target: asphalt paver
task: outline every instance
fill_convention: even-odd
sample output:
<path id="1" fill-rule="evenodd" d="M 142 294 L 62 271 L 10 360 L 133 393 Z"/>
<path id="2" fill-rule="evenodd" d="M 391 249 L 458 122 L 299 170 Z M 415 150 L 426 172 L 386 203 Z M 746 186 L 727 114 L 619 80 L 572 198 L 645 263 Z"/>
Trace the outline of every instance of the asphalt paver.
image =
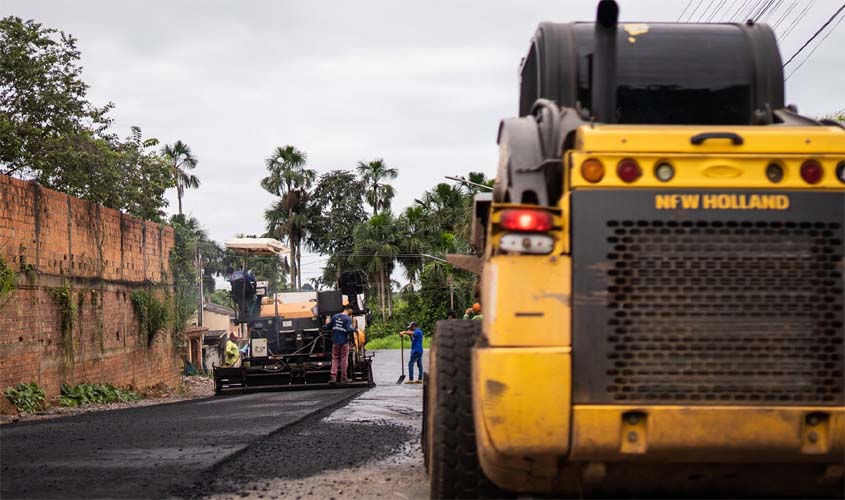
<path id="1" fill-rule="evenodd" d="M 167 498 L 181 485 L 189 486 L 201 479 L 203 473 L 222 461 L 279 430 L 324 409 L 339 406 L 365 389 L 331 389 L 321 390 L 230 395 L 170 404 L 86 414 L 54 420 L 26 422 L 4 425 L 0 430 L 0 498 Z"/>

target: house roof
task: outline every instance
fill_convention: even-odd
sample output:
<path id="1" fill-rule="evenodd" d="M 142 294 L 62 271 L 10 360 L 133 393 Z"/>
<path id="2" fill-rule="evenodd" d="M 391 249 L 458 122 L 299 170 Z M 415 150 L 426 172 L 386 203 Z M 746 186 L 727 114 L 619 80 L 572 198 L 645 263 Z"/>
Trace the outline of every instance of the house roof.
<path id="1" fill-rule="evenodd" d="M 185 336 L 189 338 L 196 338 L 200 337 L 205 334 L 208 330 L 208 328 L 195 325 L 190 325 L 185 328 Z"/>
<path id="2" fill-rule="evenodd" d="M 213 331 L 209 331 L 204 334 L 204 344 L 212 344 L 220 342 L 227 333 L 227 330 L 215 330 Z"/>
<path id="3" fill-rule="evenodd" d="M 236 316 L 236 311 L 231 308 L 212 303 L 206 303 L 203 307 L 204 310 L 215 313 L 227 315 L 231 317 Z"/>

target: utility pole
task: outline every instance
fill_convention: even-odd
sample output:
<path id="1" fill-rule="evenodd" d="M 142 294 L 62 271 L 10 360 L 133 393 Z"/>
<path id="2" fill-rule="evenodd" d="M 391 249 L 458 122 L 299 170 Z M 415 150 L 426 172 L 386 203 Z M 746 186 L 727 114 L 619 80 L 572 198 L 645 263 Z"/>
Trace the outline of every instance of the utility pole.
<path id="1" fill-rule="evenodd" d="M 450 310 L 454 311 L 454 284 L 452 275 L 447 276 L 447 282 L 449 287 L 450 297 Z"/>
<path id="2" fill-rule="evenodd" d="M 204 290 L 203 275 L 204 277 L 202 258 L 200 251 L 197 248 L 197 256 L 196 260 L 197 266 L 199 289 L 199 296 L 198 321 L 198 326 L 203 326 L 204 306 Z"/>

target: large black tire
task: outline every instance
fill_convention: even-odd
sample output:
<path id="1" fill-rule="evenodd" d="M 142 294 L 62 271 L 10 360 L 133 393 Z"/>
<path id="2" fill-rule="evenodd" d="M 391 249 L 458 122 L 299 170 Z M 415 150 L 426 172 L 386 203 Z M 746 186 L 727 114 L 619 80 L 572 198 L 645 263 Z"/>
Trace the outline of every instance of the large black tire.
<path id="1" fill-rule="evenodd" d="M 366 366 L 368 386 L 369 387 L 371 388 L 376 386 L 374 379 L 373 369 L 372 368 L 372 362 L 369 360 L 366 361 Z"/>
<path id="2" fill-rule="evenodd" d="M 478 460 L 472 406 L 471 361 L 471 349 L 481 334 L 481 321 L 447 320 L 438 322 L 431 350 L 431 371 L 427 391 L 428 407 L 423 410 L 428 421 L 423 444 L 429 447 L 426 457 L 430 472 L 430 496 L 435 499 L 472 498 L 501 498 L 507 495 L 485 477 Z"/>
<path id="3" fill-rule="evenodd" d="M 421 433 L 421 447 L 423 454 L 425 470 L 427 474 L 430 474 L 430 466 L 429 419 L 429 395 L 431 382 L 429 372 L 424 372 L 423 379 L 423 407 Z"/>

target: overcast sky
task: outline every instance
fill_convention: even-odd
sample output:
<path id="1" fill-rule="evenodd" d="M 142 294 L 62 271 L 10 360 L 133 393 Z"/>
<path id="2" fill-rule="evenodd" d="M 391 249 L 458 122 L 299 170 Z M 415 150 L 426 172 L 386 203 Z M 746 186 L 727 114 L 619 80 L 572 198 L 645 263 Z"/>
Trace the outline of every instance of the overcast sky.
<path id="1" fill-rule="evenodd" d="M 180 139 L 190 145 L 200 161 L 195 172 L 203 182 L 199 190 L 188 191 L 183 201 L 186 211 L 200 220 L 215 240 L 223 241 L 239 233 L 262 233 L 263 211 L 273 199 L 257 185 L 266 172 L 262 161 L 278 145 L 292 144 L 308 154 L 309 166 L 322 173 L 335 169 L 353 169 L 357 161 L 383 157 L 389 166 L 399 168 L 395 209 L 400 209 L 448 175 L 477 170 L 494 176 L 497 160 L 495 138 L 499 119 L 516 114 L 518 64 L 539 21 L 592 20 L 594 1 L 362 1 L 350 2 L 284 1 L 83 1 L 1 0 L 0 14 L 32 19 L 78 37 L 90 100 L 98 104 L 113 101 L 116 132 L 125 137 L 132 125 L 168 144 Z M 845 23 L 841 24 L 787 83 L 787 103 L 797 103 L 801 112 L 814 116 L 845 108 Z M 807 5 L 807 15 L 780 44 L 784 61 L 838 9 L 842 0 L 778 0 L 771 24 L 792 8 L 778 32 Z M 747 0 L 621 0 L 621 21 L 676 21 L 687 5 L 700 8 L 692 19 L 724 2 L 723 12 Z M 304 279 L 319 275 L 319 257 L 304 256 Z M 795 67 L 814 48 L 813 44 L 790 66 Z"/>

